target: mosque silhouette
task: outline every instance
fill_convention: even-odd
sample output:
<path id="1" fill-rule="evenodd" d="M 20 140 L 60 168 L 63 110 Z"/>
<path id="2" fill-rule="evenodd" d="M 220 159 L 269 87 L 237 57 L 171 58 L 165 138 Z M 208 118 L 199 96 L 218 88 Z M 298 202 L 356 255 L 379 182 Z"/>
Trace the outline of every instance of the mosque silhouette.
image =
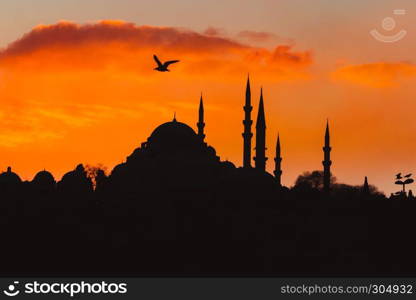
<path id="1" fill-rule="evenodd" d="M 214 148 L 206 143 L 203 100 L 201 95 L 196 133 L 190 126 L 175 120 L 159 125 L 140 146 L 108 175 L 100 168 L 79 165 L 56 182 L 52 174 L 44 169 L 36 174 L 32 181 L 23 181 L 10 167 L 0 175 L 0 233 L 6 243 L 2 247 L 1 275 L 121 275 L 261 275 L 300 275 L 414 275 L 416 270 L 415 243 L 410 239 L 414 226 L 412 219 L 415 203 L 412 193 L 401 192 L 388 198 L 369 185 L 366 177 L 362 186 L 354 186 L 338 183 L 331 173 L 331 154 L 329 123 L 326 124 L 323 151 L 323 170 L 302 173 L 292 188 L 282 186 L 281 152 L 279 135 L 276 141 L 273 176 L 266 172 L 266 123 L 263 95 L 261 91 L 255 128 L 255 151 L 252 164 L 252 109 L 250 83 L 248 78 L 245 96 L 243 128 L 243 164 L 241 168 L 228 161 L 222 161 Z"/>
<path id="2" fill-rule="evenodd" d="M 124 178 L 122 174 L 126 174 L 132 169 L 137 167 L 137 173 L 144 173 L 148 178 L 148 172 L 152 172 L 152 167 L 157 173 L 160 168 L 168 166 L 172 169 L 190 175 L 187 181 L 174 182 L 177 176 L 170 176 L 165 178 L 166 184 L 177 187 L 186 183 L 190 188 L 198 186 L 202 182 L 194 182 L 195 177 L 190 174 L 194 171 L 211 169 L 207 172 L 212 172 L 216 169 L 235 169 L 235 165 L 228 161 L 221 161 L 214 148 L 205 143 L 204 120 L 204 111 L 203 100 L 201 95 L 199 107 L 199 117 L 197 125 L 197 133 L 189 126 L 176 120 L 176 114 L 171 122 L 164 123 L 156 128 L 147 140 L 128 157 L 126 163 L 116 166 L 109 177 L 115 180 L 137 180 L 137 178 Z M 244 111 L 245 112 L 243 139 L 243 169 L 243 173 L 251 173 L 264 178 L 270 175 L 266 173 L 266 163 L 268 159 L 266 155 L 266 126 L 263 95 L 262 88 L 261 91 L 256 126 L 256 132 L 255 157 L 252 158 L 252 139 L 253 138 L 251 113 L 253 108 L 251 104 L 251 91 L 249 77 L 247 81 Z M 330 189 L 330 167 L 332 163 L 330 157 L 331 149 L 330 145 L 329 126 L 327 122 L 325 135 L 323 180 L 323 190 L 328 193 Z M 53 175 L 44 169 L 36 174 L 31 183 L 41 189 L 54 189 L 56 184 Z M 76 183 L 74 177 L 83 173 L 83 166 L 79 165 L 75 170 L 64 175 L 62 179 L 57 185 L 58 189 L 61 187 L 67 189 L 75 188 Z M 277 187 L 281 187 L 281 178 L 282 174 L 281 165 L 282 160 L 279 135 L 276 145 L 275 169 L 273 173 Z M 21 178 L 8 167 L 7 171 L 0 175 L 0 182 L 20 184 Z M 81 185 L 86 189 L 92 189 L 92 182 L 88 184 L 88 177 Z M 251 161 L 253 159 L 255 163 L 254 170 Z M 158 160 L 165 165 L 161 166 Z M 140 182 L 147 179 L 141 178 Z M 185 171 L 189 169 L 189 174 Z M 104 173 L 99 176 L 104 177 Z"/>

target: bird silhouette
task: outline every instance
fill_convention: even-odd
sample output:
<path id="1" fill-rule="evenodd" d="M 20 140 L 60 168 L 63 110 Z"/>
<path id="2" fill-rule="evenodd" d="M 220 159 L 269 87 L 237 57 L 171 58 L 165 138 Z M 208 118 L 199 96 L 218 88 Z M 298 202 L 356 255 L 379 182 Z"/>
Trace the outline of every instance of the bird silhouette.
<path id="1" fill-rule="evenodd" d="M 408 178 L 412 176 L 412 173 L 406 175 L 403 177 Z"/>
<path id="2" fill-rule="evenodd" d="M 155 68 L 153 69 L 161 72 L 165 72 L 170 71 L 168 68 L 169 65 L 175 63 L 179 62 L 179 60 L 173 60 L 167 61 L 163 63 L 162 63 L 156 55 L 153 55 L 153 57 L 158 66 Z"/>
<path id="3" fill-rule="evenodd" d="M 395 175 L 396 177 L 396 179 L 402 179 L 401 173 L 399 173 Z"/>

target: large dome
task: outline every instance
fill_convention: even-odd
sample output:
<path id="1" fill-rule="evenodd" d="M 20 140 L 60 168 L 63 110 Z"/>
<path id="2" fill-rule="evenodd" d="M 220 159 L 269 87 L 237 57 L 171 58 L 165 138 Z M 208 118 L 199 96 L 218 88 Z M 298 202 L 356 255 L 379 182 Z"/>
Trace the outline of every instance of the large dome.
<path id="1" fill-rule="evenodd" d="M 174 119 L 173 121 L 165 123 L 159 126 L 153 131 L 151 135 L 148 139 L 148 147 L 155 149 L 171 150 L 174 149 L 194 149 L 196 146 L 200 148 L 203 144 L 201 139 L 197 135 L 193 129 L 187 125 L 183 123 L 179 122 Z"/>
<path id="2" fill-rule="evenodd" d="M 173 136 L 181 138 L 192 138 L 196 136 L 196 134 L 192 128 L 185 124 L 177 121 L 174 119 L 173 121 L 165 123 L 159 126 L 152 132 L 151 136 L 151 140 L 163 138 L 162 139 Z"/>

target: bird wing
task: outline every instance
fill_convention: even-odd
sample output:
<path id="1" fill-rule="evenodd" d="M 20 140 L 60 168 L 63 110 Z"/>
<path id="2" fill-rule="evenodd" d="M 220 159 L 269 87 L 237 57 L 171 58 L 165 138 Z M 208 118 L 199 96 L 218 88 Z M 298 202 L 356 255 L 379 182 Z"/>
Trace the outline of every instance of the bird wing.
<path id="1" fill-rule="evenodd" d="M 160 66 L 161 68 L 162 64 L 161 62 L 156 55 L 153 55 L 153 57 L 156 62 L 159 68 Z"/>
<path id="2" fill-rule="evenodd" d="M 396 178 L 397 177 L 401 176 L 401 173 L 397 173 L 399 174 L 396 174 Z"/>
<path id="3" fill-rule="evenodd" d="M 407 178 L 412 176 L 412 173 L 406 175 L 403 177 L 406 177 Z"/>
<path id="4" fill-rule="evenodd" d="M 167 67 L 171 64 L 179 62 L 179 60 L 169 60 L 171 61 L 167 61 L 163 64 L 166 68 Z"/>

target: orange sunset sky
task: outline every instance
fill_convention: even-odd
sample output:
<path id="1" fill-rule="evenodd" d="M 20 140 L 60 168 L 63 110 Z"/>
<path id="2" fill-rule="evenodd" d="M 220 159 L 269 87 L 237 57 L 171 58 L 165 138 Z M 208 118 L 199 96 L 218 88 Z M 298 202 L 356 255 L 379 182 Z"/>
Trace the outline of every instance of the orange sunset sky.
<path id="1" fill-rule="evenodd" d="M 326 1 L 322 0 L 252 1 L 224 1 L 215 4 L 211 1 L 143 1 L 115 0 L 100 1 L 2 0 L 0 6 L 0 172 L 10 166 L 24 179 L 31 180 L 37 171 L 45 168 L 53 173 L 57 179 L 80 163 L 106 166 L 108 171 L 144 142 L 157 125 L 171 120 L 175 111 L 178 120 L 196 128 L 198 103 L 201 91 L 204 97 L 206 125 L 206 141 L 216 149 L 221 158 L 230 160 L 237 166 L 242 165 L 242 120 L 246 78 L 249 72 L 252 85 L 253 120 L 256 116 L 260 90 L 263 85 L 267 125 L 268 171 L 272 172 L 276 136 L 280 133 L 282 148 L 283 183 L 290 187 L 300 173 L 322 168 L 324 131 L 326 119 L 330 121 L 333 166 L 332 170 L 338 181 L 350 184 L 362 184 L 365 176 L 384 193 L 391 193 L 401 188 L 392 184 L 396 172 L 416 173 L 416 60 L 416 3 L 412 1 Z M 396 43 L 385 43 L 375 40 L 368 32 L 373 29 L 390 36 L 404 28 L 408 35 Z M 153 53 L 163 60 L 180 59 L 180 63 L 171 66 L 171 73 L 154 72 Z M 381 22 L 386 16 L 396 20 L 396 28 L 390 32 L 383 29 Z M 393 9 L 406 9 L 406 15 L 393 15 Z"/>

